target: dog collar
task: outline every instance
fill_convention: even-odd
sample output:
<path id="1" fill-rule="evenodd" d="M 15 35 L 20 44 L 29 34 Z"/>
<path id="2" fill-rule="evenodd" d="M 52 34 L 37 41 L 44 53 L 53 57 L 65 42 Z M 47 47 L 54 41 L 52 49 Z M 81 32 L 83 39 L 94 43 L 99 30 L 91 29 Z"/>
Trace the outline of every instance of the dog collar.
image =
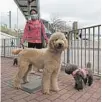
<path id="1" fill-rule="evenodd" d="M 81 68 L 79 68 L 77 69 L 71 73 L 73 74 L 71 75 L 75 76 L 77 72 L 81 70 Z"/>
<path id="2" fill-rule="evenodd" d="M 86 78 L 88 74 L 88 72 L 87 68 L 81 68 L 83 69 L 79 68 L 75 70 L 75 72 L 74 70 L 72 74 L 74 77 L 79 70 L 80 74 L 81 74 L 85 77 L 83 78 Z"/>
<path id="3" fill-rule="evenodd" d="M 84 78 L 86 78 L 88 74 L 88 70 L 86 68 L 82 68 L 81 71 L 84 76 Z"/>

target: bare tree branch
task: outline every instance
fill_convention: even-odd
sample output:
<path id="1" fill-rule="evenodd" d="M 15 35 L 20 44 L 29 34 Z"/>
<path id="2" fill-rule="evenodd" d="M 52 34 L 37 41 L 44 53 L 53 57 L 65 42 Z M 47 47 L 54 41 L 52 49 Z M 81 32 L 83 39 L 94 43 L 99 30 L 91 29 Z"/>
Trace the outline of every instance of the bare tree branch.
<path id="1" fill-rule="evenodd" d="M 71 28 L 69 25 L 68 25 L 66 21 L 61 20 L 60 16 L 59 18 L 58 15 L 51 15 L 51 22 L 52 28 L 56 30 L 57 31 L 67 32 L 72 29 Z"/>

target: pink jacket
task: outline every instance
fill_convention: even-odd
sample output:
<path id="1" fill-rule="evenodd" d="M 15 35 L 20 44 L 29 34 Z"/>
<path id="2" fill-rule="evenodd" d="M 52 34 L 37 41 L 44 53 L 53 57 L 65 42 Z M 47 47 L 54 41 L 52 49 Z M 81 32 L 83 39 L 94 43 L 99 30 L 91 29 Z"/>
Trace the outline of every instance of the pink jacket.
<path id="1" fill-rule="evenodd" d="M 24 33 L 22 37 L 22 42 L 21 43 L 24 43 L 25 39 L 27 42 L 31 42 L 31 43 L 42 43 L 41 36 L 43 36 L 46 41 L 48 43 L 48 39 L 46 33 L 45 33 L 45 28 L 44 28 L 44 25 L 41 20 L 34 20 L 34 21 L 32 20 L 27 21 L 26 25 L 25 25 Z M 41 32 L 42 32 L 42 33 Z M 41 35 L 42 34 L 42 35 Z"/>

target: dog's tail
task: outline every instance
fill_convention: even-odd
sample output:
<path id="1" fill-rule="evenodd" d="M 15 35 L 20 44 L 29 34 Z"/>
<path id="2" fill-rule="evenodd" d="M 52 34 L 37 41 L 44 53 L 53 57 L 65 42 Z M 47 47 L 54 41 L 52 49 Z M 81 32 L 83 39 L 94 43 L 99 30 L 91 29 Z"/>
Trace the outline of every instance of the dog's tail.
<path id="1" fill-rule="evenodd" d="M 91 69 L 91 62 L 87 62 L 87 68 Z"/>
<path id="2" fill-rule="evenodd" d="M 14 49 L 13 51 L 12 49 L 12 54 L 16 55 L 20 53 L 23 49 Z"/>

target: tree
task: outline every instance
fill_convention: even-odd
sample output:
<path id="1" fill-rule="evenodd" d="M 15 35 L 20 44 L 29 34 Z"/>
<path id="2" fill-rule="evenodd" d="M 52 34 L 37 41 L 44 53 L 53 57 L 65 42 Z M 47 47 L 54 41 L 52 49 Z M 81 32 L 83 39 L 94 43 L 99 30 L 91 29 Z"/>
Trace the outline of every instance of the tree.
<path id="1" fill-rule="evenodd" d="M 67 22 L 63 20 L 56 14 L 55 15 L 51 15 L 50 17 L 51 21 L 51 24 L 52 28 L 56 30 L 57 31 L 66 32 L 70 32 L 68 31 L 72 29 L 71 28 L 67 23 Z"/>

